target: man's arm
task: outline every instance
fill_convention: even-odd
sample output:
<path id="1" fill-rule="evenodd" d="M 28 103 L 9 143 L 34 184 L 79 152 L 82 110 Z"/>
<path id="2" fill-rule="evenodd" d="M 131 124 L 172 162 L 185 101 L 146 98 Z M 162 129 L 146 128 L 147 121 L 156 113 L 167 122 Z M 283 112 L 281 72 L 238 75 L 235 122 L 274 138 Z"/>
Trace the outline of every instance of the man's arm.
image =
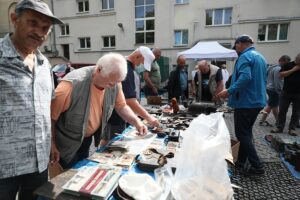
<path id="1" fill-rule="evenodd" d="M 154 117 L 147 112 L 138 102 L 135 98 L 129 98 L 131 99 L 126 99 L 126 102 L 127 104 L 133 111 L 135 113 L 139 116 L 146 120 L 151 125 L 155 127 L 158 127 L 159 125 L 159 121 Z"/>
<path id="2" fill-rule="evenodd" d="M 217 85 L 216 90 L 214 96 L 215 96 L 223 90 L 224 90 L 224 84 L 223 80 L 221 80 L 217 82 Z"/>
<path id="3" fill-rule="evenodd" d="M 152 82 L 150 78 L 150 72 L 148 71 L 144 71 L 143 73 L 143 77 L 147 86 L 150 88 L 151 88 L 152 92 L 156 94 L 158 94 L 157 89 Z"/>
<path id="4" fill-rule="evenodd" d="M 56 146 L 56 137 L 55 139 L 56 131 L 56 122 L 62 112 L 66 111 L 69 108 L 72 90 L 72 84 L 69 82 L 65 81 L 61 81 L 55 91 L 55 99 L 52 100 L 51 105 L 51 156 L 50 154 L 51 163 L 55 163 L 59 161 L 60 158 L 60 154 Z"/>
<path id="5" fill-rule="evenodd" d="M 295 72 L 300 70 L 300 66 L 296 65 L 298 66 L 295 66 L 291 69 L 286 71 L 282 71 L 279 73 L 279 77 L 282 78 L 286 77 L 294 73 Z"/>
<path id="6" fill-rule="evenodd" d="M 216 75 L 215 79 L 217 86 L 216 85 L 216 90 L 214 94 L 211 95 L 213 95 L 213 99 L 215 99 L 217 94 L 221 92 L 224 88 L 224 84 L 223 79 L 224 78 L 222 73 L 222 69 L 219 69 Z"/>
<path id="7" fill-rule="evenodd" d="M 56 122 L 55 120 L 51 120 L 51 145 L 50 160 L 51 164 L 53 164 L 58 162 L 60 158 L 60 154 L 56 146 L 56 138 L 55 136 L 56 130 L 55 126 Z"/>
<path id="8" fill-rule="evenodd" d="M 137 131 L 142 135 L 146 134 L 147 133 L 147 129 L 143 124 L 140 119 L 136 116 L 132 110 L 128 105 L 126 105 L 124 106 L 119 108 L 115 108 L 116 111 L 122 118 L 123 119 L 132 125 L 136 127 Z"/>

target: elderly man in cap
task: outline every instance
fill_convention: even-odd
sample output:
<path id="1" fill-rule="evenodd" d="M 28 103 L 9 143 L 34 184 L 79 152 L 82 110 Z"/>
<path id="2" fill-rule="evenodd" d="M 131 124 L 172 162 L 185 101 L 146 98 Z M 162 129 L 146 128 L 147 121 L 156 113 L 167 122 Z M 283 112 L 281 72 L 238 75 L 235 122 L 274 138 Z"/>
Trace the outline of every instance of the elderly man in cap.
<path id="1" fill-rule="evenodd" d="M 266 104 L 266 79 L 267 65 L 264 57 L 258 52 L 257 52 L 253 46 L 253 39 L 247 35 L 242 35 L 235 40 L 235 48 L 239 56 L 238 60 L 236 61 L 230 87 L 220 92 L 216 97 L 225 98 L 229 96 L 228 105 L 234 109 L 234 116 L 235 132 L 236 136 L 240 142 L 240 147 L 236 167 L 242 170 L 246 175 L 261 175 L 265 173 L 263 165 L 257 154 L 256 150 L 253 143 L 253 134 L 252 132 L 253 126 L 260 111 Z M 244 170 L 247 159 L 250 162 L 251 166 L 248 170 Z"/>
<path id="2" fill-rule="evenodd" d="M 143 64 L 145 69 L 150 69 L 151 65 L 155 58 L 155 57 L 151 50 L 147 47 L 141 46 L 128 56 L 127 57 L 127 68 L 128 72 L 126 77 L 122 84 L 123 91 L 126 99 L 126 102 L 129 106 L 137 115 L 141 117 L 147 121 L 149 125 L 155 127 L 159 126 L 159 122 L 156 118 L 151 115 L 141 106 L 137 100 L 136 95 L 136 88 L 134 76 L 134 70 L 139 66 Z M 126 122 L 120 118 L 120 116 L 114 111 L 108 123 L 107 130 L 110 134 L 109 137 L 102 138 L 102 144 L 100 145 L 105 145 L 108 141 L 110 139 L 114 136 L 115 133 L 121 133 L 126 127 Z"/>
<path id="3" fill-rule="evenodd" d="M 0 90 L 0 190 L 0 199 L 11 200 L 15 200 L 18 192 L 18 198 L 24 200 L 36 199 L 32 192 L 37 188 L 48 180 L 48 172 L 47 168 L 49 160 L 51 135 L 50 105 L 54 92 L 50 62 L 41 54 L 38 48 L 46 39 L 50 32 L 52 24 L 60 24 L 64 23 L 54 16 L 45 2 L 36 0 L 23 0 L 16 3 L 15 12 L 11 13 L 11 21 L 14 26 L 14 32 L 6 35 L 0 43 L 0 81 L 1 85 Z"/>
<path id="4" fill-rule="evenodd" d="M 89 157 L 89 149 L 94 136 L 95 146 L 99 146 L 100 138 L 105 138 L 108 133 L 105 128 L 114 108 L 124 121 L 125 120 L 136 127 L 137 131 L 142 135 L 147 134 L 147 129 L 139 119 L 126 104 L 122 88 L 121 83 L 125 78 L 127 73 L 127 69 L 125 57 L 119 54 L 113 53 L 109 53 L 99 59 L 96 66 L 85 67 L 71 72 L 66 75 L 59 84 L 55 91 L 56 97 L 52 102 L 51 111 L 53 139 L 51 156 L 54 163 L 59 160 L 63 168 L 70 168 L 78 161 Z"/>

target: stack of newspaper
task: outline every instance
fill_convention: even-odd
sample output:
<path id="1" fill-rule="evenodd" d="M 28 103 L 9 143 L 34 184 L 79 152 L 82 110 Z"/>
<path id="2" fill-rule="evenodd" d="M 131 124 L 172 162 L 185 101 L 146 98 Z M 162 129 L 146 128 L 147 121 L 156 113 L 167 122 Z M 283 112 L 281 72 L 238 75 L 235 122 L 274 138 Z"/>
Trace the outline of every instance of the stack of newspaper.
<path id="1" fill-rule="evenodd" d="M 64 191 L 71 194 L 79 196 L 81 195 L 90 197 L 93 199 L 99 199 L 104 200 L 108 199 L 116 187 L 119 179 L 121 175 L 121 170 L 120 168 L 98 165 L 100 166 L 87 166 L 80 169 L 63 187 Z"/>

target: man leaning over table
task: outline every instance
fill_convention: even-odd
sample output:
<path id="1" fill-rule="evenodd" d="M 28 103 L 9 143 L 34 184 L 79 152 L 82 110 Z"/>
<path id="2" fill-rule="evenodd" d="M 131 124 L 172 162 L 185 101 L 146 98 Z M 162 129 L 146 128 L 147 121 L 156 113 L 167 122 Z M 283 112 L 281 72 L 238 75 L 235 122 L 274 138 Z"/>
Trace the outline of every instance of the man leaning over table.
<path id="1" fill-rule="evenodd" d="M 127 73 L 127 66 L 124 56 L 114 53 L 109 53 L 100 58 L 95 66 L 86 67 L 75 70 L 66 75 L 55 90 L 56 98 L 52 101 L 51 112 L 53 138 L 51 152 L 51 158 L 54 163 L 59 161 L 63 168 L 70 168 L 77 162 L 89 156 L 89 148 L 92 142 L 92 138 L 94 135 L 95 146 L 99 146 L 100 138 L 105 137 L 106 131 L 104 131 L 108 121 L 114 108 L 119 115 L 125 120 L 136 127 L 137 131 L 142 135 L 147 133 L 147 129 L 140 120 L 133 112 L 126 103 L 122 89 L 121 81 L 123 81 Z"/>
<path id="2" fill-rule="evenodd" d="M 47 4 L 42 1 L 34 0 L 25 0 L 17 2 L 15 12 L 11 13 L 10 18 L 14 28 L 14 32 L 6 35 L 0 43 L 0 141 L 0 200 L 16 200 L 17 195 L 20 200 L 32 200 L 38 198 L 33 195 L 33 191 L 48 180 L 48 172 L 47 168 L 49 160 L 51 135 L 50 105 L 52 97 L 54 96 L 54 87 L 52 79 L 51 66 L 49 62 L 38 49 L 47 38 L 51 30 L 52 24 L 62 24 L 64 23 L 53 15 Z"/>
<path id="3" fill-rule="evenodd" d="M 155 57 L 151 50 L 147 47 L 141 46 L 138 48 L 127 57 L 127 68 L 128 72 L 126 78 L 122 82 L 122 88 L 125 96 L 126 102 L 134 112 L 136 114 L 146 120 L 148 124 L 154 127 L 159 126 L 159 122 L 157 118 L 148 113 L 139 103 L 136 98 L 136 87 L 134 79 L 134 70 L 136 70 L 138 66 L 144 65 L 144 67 L 149 69 Z M 110 138 L 114 137 L 114 133 L 121 133 L 126 127 L 126 122 L 114 111 L 108 123 L 110 125 L 105 129 L 109 133 L 109 137 L 105 138 L 100 138 L 103 139 L 101 145 L 105 145 L 109 140 Z"/>

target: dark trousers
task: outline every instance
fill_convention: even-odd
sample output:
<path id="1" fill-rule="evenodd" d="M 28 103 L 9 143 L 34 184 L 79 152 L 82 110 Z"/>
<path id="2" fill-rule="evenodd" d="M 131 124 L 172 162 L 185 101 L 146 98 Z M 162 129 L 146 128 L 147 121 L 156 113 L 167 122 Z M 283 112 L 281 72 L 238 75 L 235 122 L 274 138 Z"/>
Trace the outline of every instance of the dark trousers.
<path id="1" fill-rule="evenodd" d="M 19 192 L 18 196 L 18 200 L 33 200 L 37 199 L 37 196 L 33 195 L 34 190 L 35 190 L 40 186 L 47 182 L 48 178 L 48 169 L 47 169 L 41 173 L 35 172 L 37 173 L 33 173 L 12 177 L 8 178 L 0 179 L 0 199 L 7 200 L 16 200 L 17 191 L 18 192 Z"/>
<path id="2" fill-rule="evenodd" d="M 288 111 L 288 109 L 291 103 L 292 103 L 292 113 L 289 125 L 289 130 L 295 130 L 295 129 L 299 122 L 300 108 L 300 94 L 289 94 L 283 91 L 282 92 L 280 96 L 279 105 L 278 121 L 277 128 L 281 129 L 283 130 L 285 125 L 286 119 L 286 115 Z"/>
<path id="3" fill-rule="evenodd" d="M 244 165 L 248 159 L 252 167 L 257 168 L 262 168 L 263 166 L 257 154 L 253 141 L 253 134 L 252 132 L 253 126 L 259 113 L 259 111 L 263 108 L 253 108 L 249 109 L 235 109 L 234 114 L 234 119 L 235 133 L 237 138 L 240 142 L 240 146 L 239 151 L 238 158 L 237 162 L 242 165 Z"/>
<path id="4" fill-rule="evenodd" d="M 61 166 L 65 169 L 71 168 L 71 167 L 79 161 L 84 159 L 88 157 L 89 155 L 89 149 L 92 142 L 92 136 L 84 138 L 84 139 L 79 149 L 76 153 L 73 159 L 68 163 L 66 162 L 62 159 L 59 160 Z"/>

